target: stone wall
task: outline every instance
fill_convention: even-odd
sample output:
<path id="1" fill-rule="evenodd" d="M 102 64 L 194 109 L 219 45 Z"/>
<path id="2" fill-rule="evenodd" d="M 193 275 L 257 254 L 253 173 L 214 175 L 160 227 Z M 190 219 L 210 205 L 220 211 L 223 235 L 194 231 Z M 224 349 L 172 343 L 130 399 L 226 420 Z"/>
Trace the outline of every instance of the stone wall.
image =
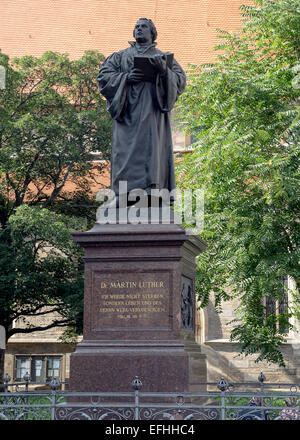
<path id="1" fill-rule="evenodd" d="M 215 312 L 212 301 L 206 309 L 197 312 L 198 317 L 197 321 L 196 338 L 201 347 L 201 352 L 206 355 L 207 369 L 207 382 L 217 382 L 223 375 L 227 380 L 236 381 L 255 381 L 262 370 L 265 375 L 268 382 L 277 382 L 300 383 L 300 335 L 296 323 L 293 330 L 289 332 L 286 343 L 282 346 L 282 351 L 286 365 L 285 368 L 265 362 L 255 363 L 256 355 L 247 356 L 241 355 L 237 344 L 229 341 L 230 333 L 233 326 L 232 320 L 238 303 L 237 301 L 233 301 L 222 304 L 223 311 L 219 314 Z"/>
<path id="2" fill-rule="evenodd" d="M 21 355 L 28 356 L 51 355 L 49 356 L 57 355 L 61 357 L 61 365 L 62 373 L 60 379 L 62 381 L 68 381 L 69 377 L 70 354 L 76 348 L 70 345 L 59 343 L 47 342 L 46 337 L 43 342 L 36 343 L 38 342 L 7 343 L 7 349 L 5 355 L 5 373 L 8 373 L 13 382 L 15 379 L 16 370 L 15 363 L 15 356 L 19 356 Z"/>
<path id="3" fill-rule="evenodd" d="M 61 370 L 62 372 L 60 380 L 64 381 L 69 379 L 69 360 L 70 354 L 75 348 L 75 346 L 68 344 L 63 344 L 60 339 L 60 338 L 65 328 L 55 327 L 44 331 L 40 331 L 29 333 L 19 333 L 11 337 L 7 345 L 5 355 L 5 365 L 4 372 L 9 374 L 13 381 L 15 378 L 16 371 L 15 362 L 15 356 L 56 355 L 61 356 Z M 28 324 L 35 326 L 41 325 L 45 326 L 51 323 L 56 316 L 53 312 L 52 314 L 32 317 L 30 321 L 31 322 L 23 321 L 16 322 L 14 325 L 25 329 Z"/>

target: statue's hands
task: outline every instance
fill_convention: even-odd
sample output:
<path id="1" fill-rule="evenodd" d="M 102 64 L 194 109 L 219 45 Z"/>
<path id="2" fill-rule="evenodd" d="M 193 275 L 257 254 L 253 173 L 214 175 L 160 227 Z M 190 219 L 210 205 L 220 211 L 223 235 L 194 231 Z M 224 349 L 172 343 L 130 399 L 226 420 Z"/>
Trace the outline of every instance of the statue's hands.
<path id="1" fill-rule="evenodd" d="M 149 58 L 150 62 L 158 72 L 159 74 L 164 75 L 166 74 L 167 68 L 167 64 L 166 57 L 161 55 L 156 55 L 154 56 Z"/>
<path id="2" fill-rule="evenodd" d="M 144 76 L 143 72 L 139 69 L 136 68 L 132 70 L 128 73 L 127 79 L 127 83 L 131 84 L 135 84 L 136 83 L 141 82 L 144 80 Z"/>

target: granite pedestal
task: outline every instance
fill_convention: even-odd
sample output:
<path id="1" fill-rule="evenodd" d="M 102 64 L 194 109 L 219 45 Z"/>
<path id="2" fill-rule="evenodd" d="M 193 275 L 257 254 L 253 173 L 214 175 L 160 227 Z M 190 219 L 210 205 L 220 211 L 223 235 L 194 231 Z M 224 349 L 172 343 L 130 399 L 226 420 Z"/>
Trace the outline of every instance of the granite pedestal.
<path id="1" fill-rule="evenodd" d="M 73 239 L 85 249 L 84 332 L 82 341 L 78 344 L 75 352 L 71 354 L 70 373 L 70 390 L 75 391 L 115 392 L 130 391 L 131 380 L 137 375 L 143 384 L 143 391 L 164 392 L 189 391 L 189 358 L 181 338 L 182 320 L 181 280 L 183 267 L 183 245 L 190 238 L 183 229 L 175 224 L 96 224 L 92 230 L 82 233 L 73 233 Z"/>

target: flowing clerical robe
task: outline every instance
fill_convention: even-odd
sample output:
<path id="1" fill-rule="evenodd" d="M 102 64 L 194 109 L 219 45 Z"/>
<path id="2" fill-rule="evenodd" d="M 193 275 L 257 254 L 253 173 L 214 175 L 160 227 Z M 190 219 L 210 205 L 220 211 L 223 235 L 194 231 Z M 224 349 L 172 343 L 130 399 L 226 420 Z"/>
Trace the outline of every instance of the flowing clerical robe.
<path id="1" fill-rule="evenodd" d="M 168 68 L 164 78 L 158 73 L 154 82 L 141 82 L 134 84 L 128 84 L 126 80 L 129 72 L 134 68 L 134 56 L 151 56 L 164 53 L 155 48 L 156 43 L 140 47 L 134 42 L 130 42 L 130 48 L 111 54 L 102 64 L 97 79 L 100 92 L 107 99 L 107 107 L 113 120 L 113 126 L 111 152 L 111 189 L 119 195 L 119 181 L 127 181 L 128 192 L 134 189 L 143 189 L 149 193 L 151 188 L 174 190 L 175 186 L 174 164 L 169 113 L 180 94 L 184 91 L 186 80 L 185 73 L 178 63 L 174 59 L 172 68 Z"/>

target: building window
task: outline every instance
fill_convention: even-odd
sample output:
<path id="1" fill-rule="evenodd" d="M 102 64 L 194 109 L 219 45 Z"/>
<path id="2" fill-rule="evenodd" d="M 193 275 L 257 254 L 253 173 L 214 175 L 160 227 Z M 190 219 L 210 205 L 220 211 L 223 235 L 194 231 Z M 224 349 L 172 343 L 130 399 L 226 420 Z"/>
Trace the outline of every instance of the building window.
<path id="1" fill-rule="evenodd" d="M 16 380 L 21 381 L 26 373 L 30 371 L 30 358 L 28 357 L 27 357 L 20 356 L 16 357 Z"/>
<path id="2" fill-rule="evenodd" d="M 282 291 L 283 297 L 280 301 L 272 296 L 265 296 L 263 300 L 263 304 L 265 308 L 265 317 L 273 315 L 284 315 L 288 313 L 288 295 L 289 283 L 289 279 L 290 278 L 286 277 L 281 280 L 282 286 Z M 286 325 L 278 323 L 279 331 L 287 334 L 289 331 L 289 329 Z"/>
<path id="3" fill-rule="evenodd" d="M 51 380 L 54 378 L 61 379 L 61 356 L 16 356 L 16 364 L 15 375 L 16 381 L 23 381 L 24 375 L 28 372 L 30 376 L 30 380 L 33 382 L 46 382 Z"/>
<path id="4" fill-rule="evenodd" d="M 58 378 L 59 380 L 60 376 L 60 358 L 54 357 L 48 357 L 47 360 L 47 379 Z"/>
<path id="5" fill-rule="evenodd" d="M 44 361 L 43 357 L 34 357 L 32 358 L 31 359 L 31 380 L 35 382 L 40 382 L 44 381 L 44 370 L 45 370 L 44 366 Z"/>

